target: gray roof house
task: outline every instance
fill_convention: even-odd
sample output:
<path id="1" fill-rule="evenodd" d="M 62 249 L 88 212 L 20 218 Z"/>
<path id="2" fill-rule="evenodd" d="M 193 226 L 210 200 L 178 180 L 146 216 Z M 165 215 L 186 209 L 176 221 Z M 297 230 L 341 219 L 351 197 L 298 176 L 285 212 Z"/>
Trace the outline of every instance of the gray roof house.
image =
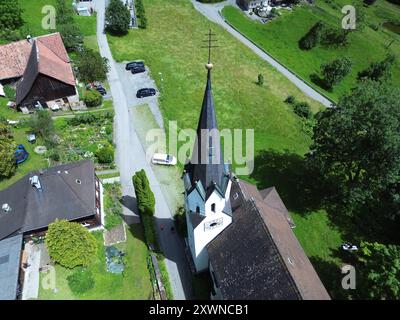
<path id="1" fill-rule="evenodd" d="M 28 174 L 5 190 L 0 191 L 0 204 L 1 208 L 0 217 L 0 240 L 16 234 L 28 234 L 46 230 L 49 224 L 53 222 L 57 219 L 65 219 L 70 221 L 86 219 L 96 219 L 100 214 L 100 197 L 99 182 L 95 174 L 94 165 L 92 161 L 86 160 L 79 162 L 52 167 Z"/>

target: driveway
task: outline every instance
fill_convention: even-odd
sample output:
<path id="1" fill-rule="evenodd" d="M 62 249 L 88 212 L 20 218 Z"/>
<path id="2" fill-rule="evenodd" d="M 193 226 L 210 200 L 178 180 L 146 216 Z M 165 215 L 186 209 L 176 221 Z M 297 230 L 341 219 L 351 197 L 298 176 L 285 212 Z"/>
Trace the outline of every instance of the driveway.
<path id="1" fill-rule="evenodd" d="M 119 170 L 124 198 L 124 213 L 129 223 L 139 221 L 137 208 L 134 197 L 134 190 L 131 179 L 134 172 L 144 168 L 147 175 L 156 200 L 155 220 L 161 248 L 164 254 L 167 268 L 170 278 L 172 288 L 175 298 L 180 300 L 192 298 L 191 273 L 185 255 L 183 242 L 176 233 L 171 233 L 166 230 L 161 231 L 160 225 L 169 228 L 173 224 L 172 213 L 168 206 L 157 179 L 150 165 L 146 160 L 145 152 L 137 135 L 131 116 L 130 107 L 138 103 L 137 97 L 132 97 L 131 91 L 135 92 L 135 88 L 141 85 L 143 80 L 147 84 L 147 79 L 140 79 L 132 76 L 128 82 L 126 77 L 131 75 L 127 72 L 121 73 L 121 66 L 114 62 L 106 37 L 103 32 L 105 8 L 105 0 L 96 0 L 97 22 L 97 35 L 100 52 L 102 56 L 108 58 L 110 63 L 110 70 L 108 74 L 110 89 L 113 99 L 115 111 L 116 162 Z M 141 104 L 147 100 L 140 99 Z"/>
<path id="2" fill-rule="evenodd" d="M 220 13 L 223 8 L 228 5 L 232 5 L 237 7 L 235 0 L 229 0 L 214 4 L 206 4 L 198 2 L 195 0 L 190 0 L 197 11 L 198 11 L 211 21 L 220 25 L 237 39 L 248 47 L 261 58 L 269 63 L 301 90 L 303 93 L 327 107 L 332 107 L 332 102 L 319 93 L 291 72 L 272 57 L 255 45 L 240 33 L 237 31 L 226 22 Z"/>

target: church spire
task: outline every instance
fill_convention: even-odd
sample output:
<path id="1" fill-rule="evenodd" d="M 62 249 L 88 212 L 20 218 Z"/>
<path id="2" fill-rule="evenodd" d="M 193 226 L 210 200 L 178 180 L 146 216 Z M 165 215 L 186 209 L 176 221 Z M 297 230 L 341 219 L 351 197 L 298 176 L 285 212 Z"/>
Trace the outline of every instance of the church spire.
<path id="1" fill-rule="evenodd" d="M 190 162 L 185 167 L 186 172 L 190 175 L 192 185 L 200 181 L 207 195 L 212 193 L 216 186 L 224 193 L 226 172 L 222 154 L 220 138 L 217 123 L 212 88 L 211 72 L 213 65 L 211 62 L 211 38 L 212 34 L 210 29 L 208 44 L 209 52 L 209 59 L 206 65 L 207 73 L 207 81 L 202 106 L 199 120 L 197 128 L 196 140 Z"/>

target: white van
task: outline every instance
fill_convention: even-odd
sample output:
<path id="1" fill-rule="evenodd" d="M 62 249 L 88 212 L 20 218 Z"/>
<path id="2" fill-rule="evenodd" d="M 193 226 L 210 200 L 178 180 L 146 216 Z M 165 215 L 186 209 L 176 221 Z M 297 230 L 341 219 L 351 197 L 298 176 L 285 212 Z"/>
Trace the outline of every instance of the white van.
<path id="1" fill-rule="evenodd" d="M 176 165 L 177 163 L 177 159 L 170 155 L 157 153 L 153 155 L 152 162 L 153 164 L 170 165 Z"/>

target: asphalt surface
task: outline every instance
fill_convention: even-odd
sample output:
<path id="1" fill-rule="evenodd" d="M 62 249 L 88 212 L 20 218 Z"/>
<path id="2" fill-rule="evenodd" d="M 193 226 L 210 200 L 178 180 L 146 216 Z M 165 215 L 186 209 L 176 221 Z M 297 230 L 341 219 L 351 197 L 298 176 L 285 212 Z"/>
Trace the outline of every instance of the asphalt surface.
<path id="1" fill-rule="evenodd" d="M 197 11 L 198 11 L 211 21 L 220 25 L 237 39 L 248 47 L 261 58 L 269 63 L 301 90 L 303 93 L 327 107 L 332 107 L 332 102 L 326 98 L 304 82 L 273 58 L 255 45 L 245 37 L 229 25 L 223 18 L 219 12 L 227 5 L 232 5 L 237 7 L 235 0 L 228 0 L 220 3 L 212 4 L 206 4 L 200 3 L 195 0 L 190 0 Z"/>
<path id="2" fill-rule="evenodd" d="M 146 159 L 145 152 L 136 133 L 129 107 L 133 106 L 137 103 L 141 104 L 146 101 L 132 96 L 137 87 L 131 87 L 131 79 L 128 83 L 123 75 L 120 79 L 121 68 L 113 59 L 106 36 L 103 32 L 104 24 L 105 0 L 96 0 L 97 22 L 97 37 L 101 55 L 109 59 L 110 67 L 108 77 L 115 110 L 115 125 L 116 159 L 117 166 L 120 172 L 121 181 L 124 198 L 124 214 L 128 223 L 138 222 L 137 209 L 131 177 L 137 171 L 141 169 L 145 170 L 156 199 L 156 210 L 155 215 L 157 231 L 161 248 L 164 253 L 167 268 L 170 278 L 171 284 L 175 299 L 183 300 L 192 298 L 191 275 L 185 255 L 183 242 L 176 233 L 169 232 L 173 222 L 172 215 L 156 177 L 149 163 Z M 134 81 L 136 86 L 140 86 L 143 84 Z M 130 75 L 127 71 L 124 76 Z"/>

